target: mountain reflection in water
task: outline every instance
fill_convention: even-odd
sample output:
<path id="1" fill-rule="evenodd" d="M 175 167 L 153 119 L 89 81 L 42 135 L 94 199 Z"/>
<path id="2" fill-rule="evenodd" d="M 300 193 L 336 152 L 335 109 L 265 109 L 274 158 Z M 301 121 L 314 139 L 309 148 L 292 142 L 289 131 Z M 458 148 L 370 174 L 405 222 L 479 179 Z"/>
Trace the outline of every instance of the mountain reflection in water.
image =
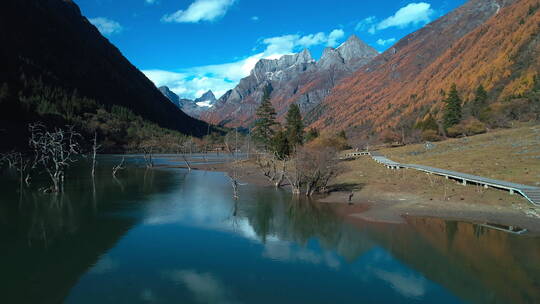
<path id="1" fill-rule="evenodd" d="M 229 180 L 221 173 L 172 169 L 147 170 L 129 167 L 114 180 L 109 172 L 115 158 L 103 158 L 94 184 L 86 169 L 81 167 L 71 173 L 66 193 L 56 196 L 25 190 L 21 197 L 16 191 L 16 181 L 6 177 L 0 207 L 0 242 L 2 250 L 0 281 L 2 303 L 241 303 L 327 303 L 331 302 L 406 303 L 529 303 L 540 302 L 540 239 L 532 235 L 515 235 L 473 224 L 430 218 L 407 218 L 407 225 L 369 223 L 341 216 L 346 205 L 321 204 L 294 199 L 285 191 L 248 185 L 242 186 L 240 200 L 232 200 Z"/>

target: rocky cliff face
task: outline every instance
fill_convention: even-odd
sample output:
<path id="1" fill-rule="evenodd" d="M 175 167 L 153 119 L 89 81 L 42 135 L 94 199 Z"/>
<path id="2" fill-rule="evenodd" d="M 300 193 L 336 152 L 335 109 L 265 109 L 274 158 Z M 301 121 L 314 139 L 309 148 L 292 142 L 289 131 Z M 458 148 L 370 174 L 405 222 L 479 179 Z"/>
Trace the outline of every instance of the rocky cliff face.
<path id="1" fill-rule="evenodd" d="M 394 46 L 336 86 L 335 91 L 308 116 L 316 127 L 337 130 L 345 129 L 355 132 L 366 130 L 377 132 L 406 125 L 410 125 L 427 113 L 441 113 L 441 93 L 455 83 L 464 100 L 471 100 L 474 91 L 480 83 L 489 91 L 491 100 L 497 100 L 521 94 L 535 85 L 534 79 L 538 79 L 540 48 L 539 36 L 540 12 L 537 0 L 470 0 L 461 7 L 402 39 Z"/>
<path id="2" fill-rule="evenodd" d="M 278 117 L 282 117 L 287 110 L 289 105 L 295 102 L 299 104 L 303 112 L 309 111 L 326 97 L 336 82 L 367 63 L 378 54 L 376 50 L 364 43 L 356 36 L 351 36 L 346 42 L 336 49 L 328 47 L 319 61 L 315 61 L 308 50 L 292 55 L 287 55 L 275 60 L 262 59 L 256 65 L 249 76 L 241 80 L 238 86 L 228 92 L 216 102 L 215 106 L 201 115 L 202 119 L 215 124 L 219 124 L 231 127 L 241 126 L 245 127 L 254 122 L 256 110 L 260 103 L 264 88 L 268 87 L 272 89 L 272 101 L 278 113 Z"/>
<path id="3" fill-rule="evenodd" d="M 352 35 L 346 42 L 336 49 L 329 47 L 325 49 L 321 58 L 317 64 L 318 70 L 328 70 L 334 66 L 345 70 L 354 71 L 368 63 L 378 54 L 377 51 L 359 39 L 356 35 Z"/>

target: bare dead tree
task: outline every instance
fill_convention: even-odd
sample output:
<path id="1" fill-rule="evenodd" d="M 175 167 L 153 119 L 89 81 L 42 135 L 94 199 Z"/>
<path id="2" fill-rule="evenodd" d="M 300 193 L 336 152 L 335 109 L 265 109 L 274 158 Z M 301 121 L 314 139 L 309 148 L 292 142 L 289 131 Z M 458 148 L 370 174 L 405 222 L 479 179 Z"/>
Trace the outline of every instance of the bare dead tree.
<path id="1" fill-rule="evenodd" d="M 191 159 L 192 147 L 192 138 L 188 139 L 190 140 L 184 140 L 181 145 L 180 149 L 182 154 L 182 157 L 189 171 L 193 170 L 192 169 L 192 168 L 188 159 L 186 156 L 186 155 L 189 150 L 190 156 Z"/>
<path id="2" fill-rule="evenodd" d="M 8 166 L 8 168 L 12 168 L 16 167 L 17 159 L 18 161 L 18 156 L 16 151 L 12 151 L 10 152 L 4 153 L 0 155 L 0 164 L 6 163 Z"/>
<path id="3" fill-rule="evenodd" d="M 259 154 L 256 159 L 255 161 L 262 174 L 271 182 L 274 182 L 276 178 L 278 172 L 277 171 L 276 162 L 275 158 L 267 154 Z"/>
<path id="4" fill-rule="evenodd" d="M 115 179 L 116 177 L 116 175 L 119 170 L 121 170 L 125 169 L 124 165 L 125 157 L 122 157 L 122 158 L 121 162 L 117 165 L 113 167 L 112 171 L 112 175 Z"/>
<path id="5" fill-rule="evenodd" d="M 302 171 L 299 160 L 295 156 L 289 160 L 287 165 L 287 169 L 284 173 L 285 177 L 290 184 L 293 195 L 300 195 L 301 193 L 304 182 Z"/>
<path id="6" fill-rule="evenodd" d="M 239 198 L 239 191 L 238 186 L 239 186 L 236 174 L 234 172 L 233 175 L 228 174 L 228 176 L 230 180 L 233 191 L 233 198 L 236 200 L 240 199 Z"/>
<path id="7" fill-rule="evenodd" d="M 77 157 L 81 152 L 80 146 L 78 142 L 81 135 L 74 130 L 73 126 L 67 126 L 66 130 L 60 129 L 56 129 L 53 131 L 48 131 L 44 125 L 40 123 L 29 124 L 30 137 L 29 144 L 34 153 L 34 166 L 42 168 L 49 176 L 53 185 L 44 191 L 57 193 L 63 191 L 63 186 L 65 178 L 65 172 L 71 163 L 75 162 Z"/>
<path id="8" fill-rule="evenodd" d="M 281 164 L 281 170 L 276 175 L 275 181 L 274 184 L 275 187 L 278 188 L 282 187 L 283 183 L 285 179 L 285 175 L 286 167 L 287 163 L 286 160 L 280 160 Z"/>
<path id="9" fill-rule="evenodd" d="M 98 145 L 97 142 L 97 132 L 95 132 L 94 135 L 92 150 L 92 168 L 91 175 L 93 179 L 95 177 L 95 173 L 96 159 L 97 152 L 101 147 L 101 145 Z"/>
<path id="10" fill-rule="evenodd" d="M 337 174 L 336 150 L 329 148 L 312 149 L 301 147 L 297 151 L 295 156 L 291 158 L 286 167 L 284 167 L 285 175 L 291 186 L 294 194 L 299 195 L 303 192 L 306 196 L 310 197 L 317 193 L 324 193 L 328 191 L 327 187 L 330 179 Z"/>
<path id="11" fill-rule="evenodd" d="M 159 145 L 156 141 L 155 139 L 148 139 L 141 142 L 139 146 L 143 153 L 145 164 L 147 168 L 153 168 L 154 166 L 153 155 L 155 151 Z"/>
<path id="12" fill-rule="evenodd" d="M 28 187 L 30 183 L 30 177 L 29 170 L 31 167 L 31 161 L 28 156 L 21 152 L 15 151 L 10 152 L 6 153 L 0 155 L 0 164 L 5 163 L 8 165 L 8 168 L 14 168 L 18 172 L 21 190 L 24 182 Z"/>

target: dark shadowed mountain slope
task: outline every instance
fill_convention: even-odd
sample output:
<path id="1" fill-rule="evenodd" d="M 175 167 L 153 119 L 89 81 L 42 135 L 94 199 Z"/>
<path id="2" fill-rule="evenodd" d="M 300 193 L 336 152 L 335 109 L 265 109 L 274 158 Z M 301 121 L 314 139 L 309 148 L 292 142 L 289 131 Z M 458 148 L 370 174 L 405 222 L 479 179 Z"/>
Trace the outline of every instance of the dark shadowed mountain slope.
<path id="1" fill-rule="evenodd" d="M 121 106 L 162 127 L 179 131 L 186 134 L 203 135 L 207 129 L 207 125 L 186 115 L 166 99 L 157 89 L 151 81 L 125 58 L 117 48 L 113 45 L 82 15 L 78 6 L 72 0 L 2 0 L 0 4 L 0 40 L 2 44 L 0 48 L 0 84 L 7 88 L 8 94 L 13 97 L 24 91 L 33 90 L 37 87 L 48 90 L 57 90 L 93 100 L 108 110 L 113 105 Z M 16 126 L 21 126 L 23 121 L 31 117 L 14 117 L 4 106 L 1 129 L 6 129 L 9 134 Z M 47 100 L 54 108 L 63 100 Z M 32 95 L 50 95 L 42 90 Z"/>

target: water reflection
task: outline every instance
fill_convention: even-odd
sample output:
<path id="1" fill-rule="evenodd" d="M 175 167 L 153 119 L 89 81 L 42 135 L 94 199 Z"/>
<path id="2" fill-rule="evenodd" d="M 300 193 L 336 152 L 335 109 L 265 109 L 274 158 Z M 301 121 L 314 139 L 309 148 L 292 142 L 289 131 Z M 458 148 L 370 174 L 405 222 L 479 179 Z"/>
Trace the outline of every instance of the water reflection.
<path id="1" fill-rule="evenodd" d="M 170 302 L 193 303 L 284 303 L 375 302 L 379 303 L 416 302 L 532 303 L 540 301 L 540 240 L 533 236 L 519 236 L 471 224 L 427 218 L 408 218 L 406 225 L 369 223 L 342 216 L 349 206 L 320 204 L 305 200 L 293 200 L 288 192 L 244 185 L 239 201 L 232 200 L 230 185 L 224 174 L 173 169 L 151 170 L 131 168 L 119 173 L 117 182 L 112 178 L 108 164 L 115 160 L 103 159 L 94 183 L 82 170 L 79 178 L 71 180 L 65 194 L 56 196 L 25 191 L 21 205 L 18 193 L 6 194 L 0 205 L 0 243 L 2 247 L 0 282 L 3 303 L 153 303 Z"/>

